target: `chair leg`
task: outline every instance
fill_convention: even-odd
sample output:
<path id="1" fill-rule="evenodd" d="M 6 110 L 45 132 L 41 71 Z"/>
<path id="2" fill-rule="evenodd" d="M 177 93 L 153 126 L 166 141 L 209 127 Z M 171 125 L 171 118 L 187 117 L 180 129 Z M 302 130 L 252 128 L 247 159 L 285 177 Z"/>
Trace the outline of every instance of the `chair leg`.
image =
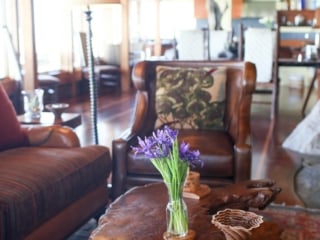
<path id="1" fill-rule="evenodd" d="M 277 118 L 279 105 L 279 88 L 280 78 L 276 78 L 278 79 L 275 81 L 274 80 L 273 89 L 272 101 L 271 110 L 271 119 L 273 119 Z"/>
<path id="2" fill-rule="evenodd" d="M 303 106 L 301 112 L 302 117 L 304 118 L 305 116 L 305 111 L 311 95 L 314 85 L 315 81 L 317 80 L 318 70 L 316 69 L 313 77 L 311 82 L 307 93 L 306 98 L 304 101 Z"/>

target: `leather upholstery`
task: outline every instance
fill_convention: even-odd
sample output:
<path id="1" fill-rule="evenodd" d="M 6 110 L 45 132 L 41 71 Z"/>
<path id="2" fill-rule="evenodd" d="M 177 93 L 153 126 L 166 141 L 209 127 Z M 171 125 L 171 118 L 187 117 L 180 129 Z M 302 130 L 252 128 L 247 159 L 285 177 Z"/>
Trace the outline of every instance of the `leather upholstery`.
<path id="1" fill-rule="evenodd" d="M 214 186 L 220 186 L 244 180 L 250 179 L 251 171 L 250 111 L 252 99 L 252 94 L 255 88 L 256 78 L 256 69 L 254 64 L 249 62 L 242 62 L 220 61 L 211 62 L 207 61 L 144 61 L 136 64 L 133 70 L 133 82 L 137 91 L 135 111 L 132 120 L 131 126 L 117 139 L 112 141 L 113 160 L 112 197 L 115 198 L 126 191 L 127 189 L 137 185 L 141 185 L 152 182 L 161 181 L 161 177 L 149 161 L 141 156 L 134 158 L 130 148 L 136 144 L 138 135 L 143 138 L 150 135 L 154 130 L 154 126 L 156 118 L 155 102 L 156 66 L 160 65 L 164 66 L 181 67 L 216 67 L 223 66 L 227 67 L 226 100 L 226 105 L 224 121 L 225 130 L 209 130 L 179 129 L 179 141 L 184 140 L 190 144 L 191 149 L 198 149 L 204 162 L 204 166 L 194 170 L 200 172 L 201 182 Z"/>
<path id="2" fill-rule="evenodd" d="M 3 86 L 14 107 L 17 114 L 22 114 L 23 112 L 23 107 L 21 103 L 21 82 L 17 80 L 13 80 L 8 78 L 6 78 L 0 81 L 2 86 Z"/>
<path id="3" fill-rule="evenodd" d="M 0 117 L 1 115 L 0 122 L 0 151 L 16 147 L 28 145 L 26 134 L 22 131 L 21 126 L 16 116 L 16 112 L 12 103 L 9 97 L 8 93 L 10 93 L 10 89 L 5 88 L 1 81 L 0 83 L 0 101 L 1 105 L 0 110 Z"/>
<path id="4" fill-rule="evenodd" d="M 5 151 L 0 153 L 0 181 L 1 195 L 0 200 L 2 204 L 0 208 L 5 214 L 4 222 L 0 229 L 5 235 L 4 239 L 21 239 L 25 237 L 40 226 L 46 221 L 62 211 L 71 204 L 89 193 L 106 181 L 111 164 L 106 160 L 107 156 L 105 147 L 89 146 L 78 148 L 34 147 L 22 147 Z M 101 205 L 107 203 L 101 198 Z M 105 193 L 107 195 L 107 188 L 105 183 Z M 96 212 L 92 212 L 93 217 Z"/>
<path id="5" fill-rule="evenodd" d="M 59 125 L 54 125 L 54 126 L 32 127 L 22 127 L 22 128 L 27 136 L 29 144 L 32 146 L 53 147 L 65 148 L 69 147 L 80 147 L 80 143 L 78 138 L 76 134 L 71 128 L 58 126 Z"/>

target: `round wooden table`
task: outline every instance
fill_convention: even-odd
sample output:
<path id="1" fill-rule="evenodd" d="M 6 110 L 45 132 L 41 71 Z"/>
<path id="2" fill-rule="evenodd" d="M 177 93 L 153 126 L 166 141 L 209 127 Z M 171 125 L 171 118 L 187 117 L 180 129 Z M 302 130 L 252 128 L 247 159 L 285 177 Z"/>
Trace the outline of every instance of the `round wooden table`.
<path id="1" fill-rule="evenodd" d="M 166 227 L 166 221 L 165 210 L 168 199 L 167 189 L 163 183 L 155 183 L 131 189 L 112 203 L 104 215 L 100 218 L 98 226 L 92 233 L 90 237 L 91 240 L 133 240 L 137 239 L 142 240 L 162 240 Z M 210 194 L 200 200 L 185 198 L 185 201 L 188 207 L 189 221 L 189 228 L 195 231 L 197 240 L 225 240 L 224 234 L 211 223 L 212 213 L 218 209 L 230 206 L 237 206 L 243 208 L 249 207 L 245 205 L 257 205 L 256 199 L 264 195 L 264 201 L 269 197 L 271 198 L 264 203 L 259 200 L 258 207 L 265 207 L 278 193 L 280 189 L 267 191 L 268 187 L 261 187 L 265 190 L 257 190 L 257 188 L 252 188 L 255 190 L 245 190 L 247 185 L 242 185 L 234 186 L 212 190 Z M 259 228 L 257 232 L 253 231 L 252 239 L 262 239 L 264 231 L 268 231 L 268 239 L 280 239 L 280 234 L 281 230 L 277 227 L 270 227 L 270 224 L 263 223 Z"/>
<path id="2" fill-rule="evenodd" d="M 48 126 L 56 124 L 73 128 L 75 128 L 80 125 L 81 125 L 81 115 L 77 113 L 62 113 L 61 118 L 58 122 L 56 121 L 53 113 L 51 112 L 42 112 L 40 118 L 36 119 L 32 119 L 26 115 L 24 114 L 18 116 L 18 121 L 23 125 L 35 125 Z"/>

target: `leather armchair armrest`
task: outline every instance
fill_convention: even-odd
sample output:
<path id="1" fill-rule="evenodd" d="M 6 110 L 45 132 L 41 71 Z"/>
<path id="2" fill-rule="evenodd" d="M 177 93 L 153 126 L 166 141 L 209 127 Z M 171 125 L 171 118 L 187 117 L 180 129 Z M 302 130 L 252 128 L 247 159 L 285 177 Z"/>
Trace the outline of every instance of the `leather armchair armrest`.
<path id="1" fill-rule="evenodd" d="M 239 146 L 246 144 L 251 145 L 250 139 L 251 131 L 250 127 L 251 111 L 252 96 L 255 88 L 256 80 L 256 68 L 254 64 L 249 62 L 245 62 L 243 67 L 242 80 L 238 76 L 237 83 L 228 85 L 229 96 L 228 94 L 229 106 L 226 116 L 226 124 L 227 130 L 231 136 L 235 144 Z M 236 78 L 231 79 L 235 80 Z"/>
<path id="2" fill-rule="evenodd" d="M 235 143 L 239 146 L 246 144 L 251 145 L 251 138 L 250 140 L 251 130 L 250 122 L 251 116 L 251 110 L 252 96 L 255 88 L 256 80 L 256 70 L 255 65 L 249 62 L 245 62 L 244 75 L 241 97 L 238 107 L 236 108 L 237 114 L 238 123 L 234 125 L 237 130 L 232 132 L 236 132 L 235 137 Z"/>
<path id="3" fill-rule="evenodd" d="M 127 141 L 123 139 L 119 138 L 121 139 L 116 139 L 112 141 L 112 191 L 111 196 L 112 200 L 113 200 L 120 196 L 126 189 L 125 185 L 127 172 L 127 156 L 128 148 L 130 147 Z"/>
<path id="4" fill-rule="evenodd" d="M 138 136 L 143 137 L 144 135 L 146 114 L 147 114 L 148 103 L 148 99 L 146 91 L 138 91 L 136 97 L 136 102 L 135 111 L 131 122 L 131 126 L 125 131 L 121 134 L 119 138 L 112 140 L 112 170 L 113 174 L 112 181 L 112 198 L 115 199 L 126 190 L 125 186 L 127 171 L 127 156 L 129 149 L 132 145 L 136 144 Z"/>
<path id="5" fill-rule="evenodd" d="M 31 146 L 52 147 L 78 147 L 80 146 L 80 142 L 78 137 L 74 131 L 71 128 L 63 126 L 45 126 L 43 127 L 39 127 L 23 128 L 23 129 L 27 135 L 29 142 Z"/>
<path id="6" fill-rule="evenodd" d="M 234 147 L 235 157 L 235 166 L 234 164 L 235 177 L 234 182 L 239 182 L 244 180 L 251 179 L 251 171 L 252 157 L 251 145 L 245 144 L 237 145 L 237 143 Z"/>
<path id="7" fill-rule="evenodd" d="M 252 99 L 252 95 L 254 91 L 256 82 L 256 69 L 255 65 L 249 62 L 245 62 L 244 83 L 242 93 L 242 99 L 237 109 L 238 123 L 233 125 L 236 128 L 230 131 L 234 133 L 235 146 L 234 144 L 235 158 L 235 182 L 239 182 L 243 180 L 250 179 L 252 159 L 251 148 L 252 150 L 251 141 L 251 128 L 250 124 L 251 114 L 250 107 L 246 106 L 249 104 L 251 105 Z"/>

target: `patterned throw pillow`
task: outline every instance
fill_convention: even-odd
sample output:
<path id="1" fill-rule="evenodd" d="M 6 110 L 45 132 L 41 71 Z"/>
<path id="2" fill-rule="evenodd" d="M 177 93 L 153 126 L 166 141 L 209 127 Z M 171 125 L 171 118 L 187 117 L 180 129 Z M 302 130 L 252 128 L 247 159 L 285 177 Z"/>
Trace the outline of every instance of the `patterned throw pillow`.
<path id="1" fill-rule="evenodd" d="M 156 128 L 160 127 L 165 124 L 175 128 L 184 129 L 223 129 L 223 121 L 225 109 L 225 96 L 226 74 L 226 68 L 220 67 L 212 69 L 204 68 L 178 68 L 163 66 L 157 66 L 156 70 L 157 74 L 156 85 L 156 107 L 157 119 L 155 125 Z"/>

